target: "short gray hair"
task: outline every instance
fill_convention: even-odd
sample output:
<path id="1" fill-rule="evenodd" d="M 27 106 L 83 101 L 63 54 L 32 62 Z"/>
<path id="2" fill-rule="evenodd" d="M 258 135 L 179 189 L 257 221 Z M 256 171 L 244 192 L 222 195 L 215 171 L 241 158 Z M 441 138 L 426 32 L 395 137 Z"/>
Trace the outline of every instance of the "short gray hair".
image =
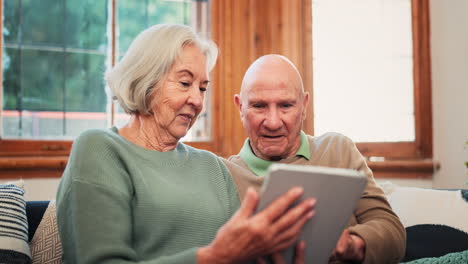
<path id="1" fill-rule="evenodd" d="M 155 89 L 159 88 L 157 84 L 164 78 L 178 58 L 181 52 L 186 46 L 193 45 L 199 48 L 206 57 L 207 69 L 209 73 L 214 67 L 218 53 L 217 47 L 211 40 L 205 39 L 194 32 L 192 28 L 184 25 L 170 24 L 160 24 L 151 27 L 143 31 L 134 39 L 122 60 L 106 73 L 105 78 L 112 94 L 113 98 L 117 99 L 123 109 L 126 113 L 133 114 L 137 113 L 146 115 L 151 113 L 150 105 L 148 105 L 151 95 Z"/>

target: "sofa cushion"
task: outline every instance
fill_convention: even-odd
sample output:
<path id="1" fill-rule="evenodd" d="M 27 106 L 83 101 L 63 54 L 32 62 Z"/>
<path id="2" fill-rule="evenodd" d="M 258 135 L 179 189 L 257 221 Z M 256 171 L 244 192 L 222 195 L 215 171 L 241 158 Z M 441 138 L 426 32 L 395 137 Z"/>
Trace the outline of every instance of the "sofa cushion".
<path id="1" fill-rule="evenodd" d="M 49 201 L 27 201 L 26 204 L 26 209 L 28 224 L 29 231 L 28 240 L 30 242 L 34 236 L 35 232 L 43 217 L 45 212 L 48 207 Z"/>
<path id="2" fill-rule="evenodd" d="M 38 227 L 33 238 L 30 243 L 32 258 L 32 264 L 38 263 L 36 264 L 45 263 L 43 264 L 61 263 L 61 259 L 63 254 L 62 246 L 58 232 L 56 217 L 56 210 L 55 201 L 50 201 L 50 202 Z"/>
<path id="3" fill-rule="evenodd" d="M 422 258 L 443 256 L 455 252 L 460 252 L 468 250 L 468 234 L 460 230 L 444 225 L 421 224 L 409 227 L 406 228 L 408 240 L 405 257 L 405 261 L 408 261 Z"/>
<path id="4" fill-rule="evenodd" d="M 410 261 L 421 258 L 434 258 L 441 257 L 449 253 L 468 250 L 468 207 L 468 203 L 465 199 L 466 191 L 458 190 L 439 190 L 410 187 L 401 187 L 397 185 L 385 182 L 382 186 L 390 204 L 399 217 L 407 232 L 407 244 L 405 256 L 403 261 Z"/>
<path id="5" fill-rule="evenodd" d="M 0 186 L 0 260 L 4 263 L 31 263 L 31 255 L 28 243 L 28 224 L 26 214 L 26 204 L 24 198 L 24 189 L 14 184 L 5 184 Z"/>

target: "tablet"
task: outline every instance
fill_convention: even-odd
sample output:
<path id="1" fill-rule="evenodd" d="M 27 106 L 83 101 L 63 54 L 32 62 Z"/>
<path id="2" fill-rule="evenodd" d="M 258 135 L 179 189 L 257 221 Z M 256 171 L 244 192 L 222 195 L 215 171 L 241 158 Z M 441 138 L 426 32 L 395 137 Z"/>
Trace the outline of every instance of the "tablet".
<path id="1" fill-rule="evenodd" d="M 273 164 L 270 167 L 261 190 L 260 201 L 257 208 L 257 212 L 265 208 L 273 201 L 291 188 L 297 186 L 302 186 L 304 189 L 304 194 L 301 199 L 311 197 L 315 197 L 317 201 L 315 208 L 315 216 L 305 224 L 301 232 L 300 239 L 305 241 L 306 245 L 305 256 L 305 263 L 324 264 L 328 263 L 330 257 L 342 232 L 347 225 L 367 183 L 367 177 L 361 172 L 355 170 L 313 166 L 278 164 Z M 294 250 L 295 245 L 283 251 L 283 255 L 287 263 L 293 263 Z"/>

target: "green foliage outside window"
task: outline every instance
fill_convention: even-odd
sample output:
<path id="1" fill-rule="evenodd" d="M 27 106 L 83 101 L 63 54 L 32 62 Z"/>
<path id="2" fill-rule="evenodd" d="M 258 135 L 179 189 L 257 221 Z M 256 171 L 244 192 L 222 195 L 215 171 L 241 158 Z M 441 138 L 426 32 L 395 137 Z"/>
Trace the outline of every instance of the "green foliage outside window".
<path id="1" fill-rule="evenodd" d="M 107 100 L 103 75 L 106 69 L 108 50 L 111 41 L 108 37 L 109 15 L 109 1 L 103 0 L 3 0 L 4 22 L 3 26 L 4 46 L 2 62 L 3 66 L 3 109 L 10 110 L 81 112 L 105 112 Z M 165 22 L 190 24 L 190 2 L 159 0 L 120 0 L 117 7 L 118 43 L 119 50 L 118 54 L 122 55 L 138 32 L 151 25 Z"/>

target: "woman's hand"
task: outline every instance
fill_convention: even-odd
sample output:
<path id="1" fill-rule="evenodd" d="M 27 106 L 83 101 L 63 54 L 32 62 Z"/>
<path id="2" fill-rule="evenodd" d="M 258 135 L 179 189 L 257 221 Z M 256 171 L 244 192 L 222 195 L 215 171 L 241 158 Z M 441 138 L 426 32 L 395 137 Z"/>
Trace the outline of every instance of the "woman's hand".
<path id="1" fill-rule="evenodd" d="M 297 245 L 295 249 L 295 258 L 293 264 L 304 264 L 305 262 L 305 243 L 306 242 L 302 241 L 297 244 Z M 272 253 L 271 258 L 274 264 L 289 264 L 284 259 L 281 254 L 277 252 L 278 253 Z M 257 264 L 267 264 L 267 263 L 264 258 L 261 258 L 257 259 Z"/>
<path id="2" fill-rule="evenodd" d="M 363 262 L 365 255 L 365 241 L 360 237 L 356 235 L 350 234 L 348 230 L 345 229 L 342 234 L 332 255 L 330 259 L 333 260 L 349 261 L 358 262 L 358 263 Z"/>
<path id="3" fill-rule="evenodd" d="M 312 217 L 314 213 L 315 199 L 311 198 L 305 200 L 288 210 L 288 209 L 303 193 L 303 189 L 299 187 L 295 187 L 290 190 L 273 202 L 264 210 L 254 215 L 259 199 L 258 194 L 251 188 L 249 188 L 242 203 L 241 207 L 233 216 L 218 232 L 214 240 L 208 246 L 201 248 L 197 251 L 197 258 L 199 263 L 241 263 L 250 260 L 255 260 L 260 257 L 268 255 L 286 248 L 296 241 L 304 224 Z"/>

